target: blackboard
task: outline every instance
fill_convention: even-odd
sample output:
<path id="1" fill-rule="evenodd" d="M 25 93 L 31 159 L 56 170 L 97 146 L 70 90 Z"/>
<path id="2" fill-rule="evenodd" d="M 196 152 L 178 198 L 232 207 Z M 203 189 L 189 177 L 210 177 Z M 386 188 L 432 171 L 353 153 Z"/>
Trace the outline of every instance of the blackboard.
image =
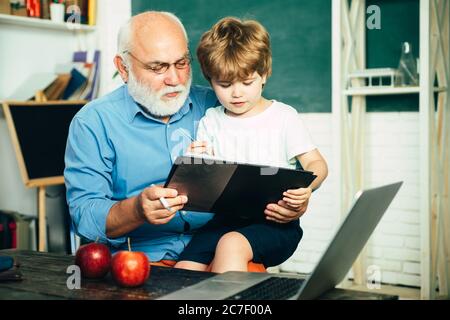
<path id="1" fill-rule="evenodd" d="M 73 102 L 66 101 L 62 102 L 52 102 L 46 103 L 26 102 L 4 103 L 3 106 L 9 132 L 25 185 L 30 186 L 35 186 L 55 184 L 63 182 L 64 158 L 66 144 L 70 122 L 74 116 L 83 106 L 86 103 L 82 101 Z"/>
<path id="2" fill-rule="evenodd" d="M 279 100 L 292 106 L 301 112 L 331 112 L 331 0 L 310 1 L 288 0 L 281 1 L 265 0 L 232 0 L 222 1 L 200 0 L 177 1 L 157 0 L 140 0 L 132 1 L 132 15 L 149 10 L 159 10 L 172 12 L 180 18 L 185 26 L 190 40 L 190 50 L 195 54 L 196 48 L 201 35 L 222 17 L 233 16 L 258 20 L 265 26 L 271 36 L 273 59 L 273 74 L 264 90 L 264 94 L 266 98 Z M 208 85 L 207 81 L 203 79 L 198 63 L 194 61 L 193 69 L 194 77 L 193 83 Z"/>
<path id="3" fill-rule="evenodd" d="M 222 17 L 230 15 L 245 18 L 257 19 L 267 28 L 271 35 L 273 55 L 273 74 L 265 90 L 265 95 L 289 104 L 302 112 L 331 112 L 331 0 L 302 1 L 298 0 L 250 0 L 242 1 L 236 0 L 222 1 L 200 0 L 170 1 L 164 0 L 132 0 L 132 13 L 136 14 L 148 10 L 163 10 L 175 13 L 184 23 L 190 38 L 190 48 L 194 53 L 201 34 Z M 366 0 L 366 7 L 377 4 L 381 13 L 381 29 L 366 29 L 366 64 L 367 68 L 388 67 L 397 68 L 401 50 L 401 43 L 408 40 L 412 45 L 413 53 L 417 58 L 419 51 L 419 0 Z M 418 111 L 418 94 L 405 95 L 367 96 L 367 111 Z M 198 64 L 194 63 L 194 83 L 208 84 L 201 75 Z"/>
<path id="4" fill-rule="evenodd" d="M 381 24 L 379 29 L 366 29 L 366 64 L 368 68 L 382 68 L 384 67 L 397 68 L 401 53 L 401 46 L 402 42 L 410 42 L 414 57 L 419 57 L 419 22 L 420 18 L 419 5 L 419 0 L 397 0 L 393 1 L 379 0 L 367 0 L 365 6 L 376 5 L 380 8 Z M 408 95 L 370 96 L 367 97 L 367 111 L 418 111 L 419 107 L 419 98 L 418 94 L 410 94 Z"/>

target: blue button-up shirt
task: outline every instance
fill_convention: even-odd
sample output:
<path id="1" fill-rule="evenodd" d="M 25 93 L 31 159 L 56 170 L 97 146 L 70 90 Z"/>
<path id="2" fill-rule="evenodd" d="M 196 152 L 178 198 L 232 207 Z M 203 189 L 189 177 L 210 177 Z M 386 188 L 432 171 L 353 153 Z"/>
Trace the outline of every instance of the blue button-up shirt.
<path id="1" fill-rule="evenodd" d="M 212 90 L 203 87 L 193 86 L 187 100 L 180 110 L 172 116 L 167 124 L 145 113 L 129 94 L 126 84 L 110 94 L 89 103 L 76 114 L 70 126 L 65 157 L 66 166 L 64 174 L 67 191 L 67 200 L 72 220 L 78 234 L 88 239 L 107 242 L 115 249 L 126 249 L 126 237 L 130 237 L 132 250 L 145 252 L 153 262 L 163 259 L 176 259 L 191 238 L 190 233 L 183 233 L 184 223 L 179 211 L 169 223 L 162 225 L 154 225 L 146 223 L 128 234 L 117 238 L 108 238 L 105 233 L 107 216 L 112 206 L 117 202 L 137 195 L 145 188 L 153 184 L 163 184 L 176 157 L 182 154 L 190 143 L 189 139 L 180 130 L 194 137 L 200 118 L 204 115 L 207 108 L 217 104 L 217 100 Z M 205 224 L 211 217 L 210 213 L 187 212 L 183 217 L 190 225 L 192 231 Z"/>

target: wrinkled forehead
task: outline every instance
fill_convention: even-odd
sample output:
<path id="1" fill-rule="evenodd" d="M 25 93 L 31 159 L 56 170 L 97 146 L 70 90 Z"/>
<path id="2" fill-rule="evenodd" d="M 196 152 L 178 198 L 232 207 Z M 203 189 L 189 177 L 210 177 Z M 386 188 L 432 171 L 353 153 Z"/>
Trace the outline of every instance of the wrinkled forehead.
<path id="1" fill-rule="evenodd" d="M 139 25 L 135 26 L 134 36 L 132 40 L 132 44 L 134 53 L 147 60 L 155 61 L 168 62 L 175 61 L 183 57 L 188 51 L 188 43 L 181 28 L 177 25 L 166 23 L 161 23 L 161 25 L 156 26 L 153 24 L 142 25 L 139 29 Z"/>

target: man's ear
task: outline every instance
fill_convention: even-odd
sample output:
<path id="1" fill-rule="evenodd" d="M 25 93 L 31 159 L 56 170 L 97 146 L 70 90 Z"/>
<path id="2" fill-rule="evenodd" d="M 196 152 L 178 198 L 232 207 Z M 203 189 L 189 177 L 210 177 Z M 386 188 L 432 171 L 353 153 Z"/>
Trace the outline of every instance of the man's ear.
<path id="1" fill-rule="evenodd" d="M 117 70 L 121 77 L 124 82 L 126 83 L 128 82 L 129 70 L 128 71 L 129 68 L 125 63 L 120 55 L 116 55 L 113 61 L 115 65 Z"/>

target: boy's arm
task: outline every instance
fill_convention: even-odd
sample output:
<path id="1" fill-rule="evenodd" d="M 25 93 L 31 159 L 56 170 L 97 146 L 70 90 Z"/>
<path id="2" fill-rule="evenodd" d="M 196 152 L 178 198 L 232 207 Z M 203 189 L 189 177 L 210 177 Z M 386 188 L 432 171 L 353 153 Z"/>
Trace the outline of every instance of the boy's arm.
<path id="1" fill-rule="evenodd" d="M 283 194 L 283 199 L 275 203 L 268 204 L 265 210 L 266 219 L 280 223 L 286 223 L 299 218 L 306 212 L 311 194 L 311 190 L 314 191 L 319 187 L 326 177 L 328 173 L 327 165 L 325 160 L 317 149 L 311 151 L 298 156 L 297 157 L 301 164 L 304 170 L 312 171 L 317 177 L 308 188 L 304 188 L 289 190 Z"/>
<path id="2" fill-rule="evenodd" d="M 327 164 L 325 160 L 318 150 L 317 148 L 313 150 L 305 153 L 301 155 L 297 156 L 297 158 L 300 162 L 304 170 L 310 171 L 314 173 L 317 177 L 311 184 L 309 187 L 314 191 L 314 190 L 318 189 L 327 176 L 328 174 L 328 169 Z"/>

